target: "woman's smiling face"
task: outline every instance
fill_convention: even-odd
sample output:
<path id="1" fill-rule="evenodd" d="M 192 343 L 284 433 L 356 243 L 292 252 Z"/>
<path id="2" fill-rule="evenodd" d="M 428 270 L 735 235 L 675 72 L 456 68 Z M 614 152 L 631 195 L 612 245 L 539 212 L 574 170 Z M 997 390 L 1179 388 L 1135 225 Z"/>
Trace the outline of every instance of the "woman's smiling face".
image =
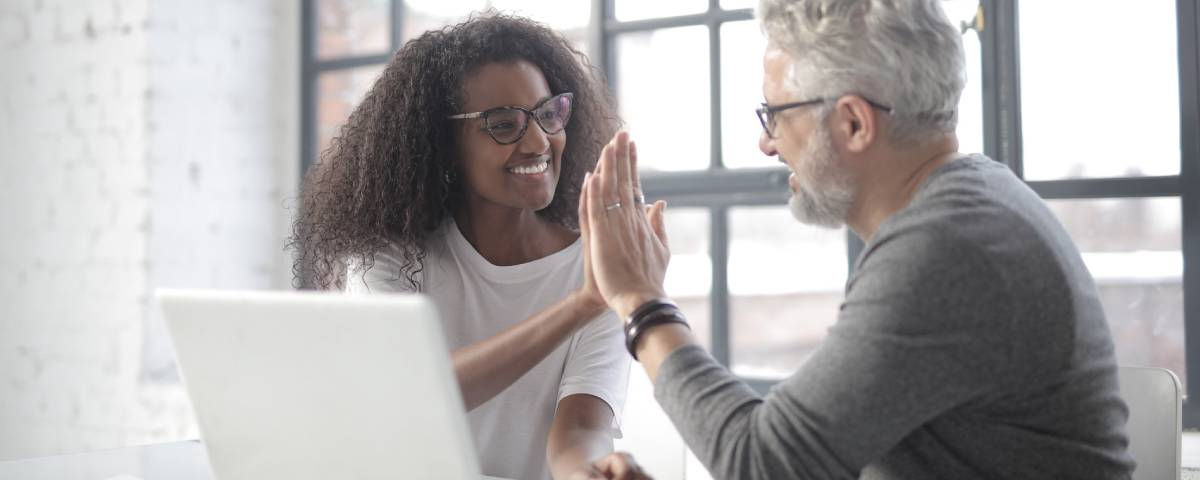
<path id="1" fill-rule="evenodd" d="M 499 144 L 488 131 L 483 118 L 460 119 L 458 167 L 465 185 L 466 203 L 469 209 L 486 203 L 518 209 L 540 210 L 548 206 L 554 198 L 561 170 L 561 156 L 566 144 L 565 130 L 548 136 L 531 117 L 520 140 L 507 145 Z M 523 59 L 510 62 L 486 64 L 468 75 L 464 83 L 466 102 L 462 113 L 483 112 L 493 108 L 513 106 L 532 111 L 554 96 L 542 72 L 533 64 Z M 519 129 L 521 125 L 501 124 L 493 120 L 493 128 Z"/>

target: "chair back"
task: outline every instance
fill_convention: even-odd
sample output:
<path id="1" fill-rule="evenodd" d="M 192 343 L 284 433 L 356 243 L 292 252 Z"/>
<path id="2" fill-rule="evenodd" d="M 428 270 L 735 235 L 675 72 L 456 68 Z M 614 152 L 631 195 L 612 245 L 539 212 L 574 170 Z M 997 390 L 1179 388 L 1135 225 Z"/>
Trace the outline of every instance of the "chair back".
<path id="1" fill-rule="evenodd" d="M 1138 464 L 1133 476 L 1134 480 L 1180 479 L 1181 469 L 1181 443 L 1182 397 L 1180 381 L 1170 370 L 1160 368 L 1121 366 L 1118 374 L 1121 394 L 1129 409 L 1129 418 L 1127 424 L 1127 433 L 1129 437 L 1129 452 Z"/>

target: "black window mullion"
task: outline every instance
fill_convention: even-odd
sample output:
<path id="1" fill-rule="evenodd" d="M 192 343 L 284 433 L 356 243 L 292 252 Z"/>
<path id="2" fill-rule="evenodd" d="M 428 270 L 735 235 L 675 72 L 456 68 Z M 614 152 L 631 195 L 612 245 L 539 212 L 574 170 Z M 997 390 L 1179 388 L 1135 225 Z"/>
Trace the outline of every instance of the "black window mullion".
<path id="1" fill-rule="evenodd" d="M 314 163 L 316 154 L 315 140 L 316 136 L 316 87 L 315 52 L 316 39 L 315 22 L 315 0 L 303 0 L 301 4 L 301 73 L 301 85 L 300 92 L 301 118 L 300 147 L 301 161 L 300 176 L 302 180 L 309 167 Z"/>
<path id="2" fill-rule="evenodd" d="M 852 230 L 847 227 L 847 279 L 853 272 L 856 261 L 865 247 L 864 241 Z"/>
<path id="3" fill-rule="evenodd" d="M 1180 91 L 1181 165 L 1180 178 L 1181 188 L 1183 272 L 1186 372 L 1187 384 L 1193 388 L 1200 388 L 1200 104 L 1200 33 L 1200 11 L 1193 0 L 1177 0 L 1177 18 Z M 1185 402 L 1183 410 L 1183 425 L 1188 428 L 1200 428 L 1200 402 Z"/>
<path id="4" fill-rule="evenodd" d="M 704 13 L 629 21 L 619 21 L 610 16 L 605 22 L 605 30 L 611 34 L 636 32 L 688 26 L 705 25 L 712 22 L 719 23 L 753 19 L 753 9 L 721 10 L 717 7 Z"/>
<path id="5" fill-rule="evenodd" d="M 590 0 L 591 8 L 590 19 L 588 28 L 589 48 L 588 54 L 591 64 L 599 70 L 610 89 L 615 92 L 613 77 L 613 73 L 610 69 L 611 62 L 609 56 L 610 47 L 609 38 L 605 28 L 607 19 L 610 15 L 612 0 Z"/>
<path id="6" fill-rule="evenodd" d="M 742 195 L 767 195 L 774 196 L 788 193 L 788 177 L 791 173 L 786 167 L 776 167 L 733 169 L 714 169 L 667 173 L 648 172 L 641 177 L 644 192 L 648 197 L 667 198 L 682 195 L 698 194 L 711 195 L 726 195 L 728 199 L 735 200 Z M 781 198 L 786 200 L 786 195 Z"/>
<path id="7" fill-rule="evenodd" d="M 329 59 L 313 60 L 312 67 L 313 74 L 329 71 L 343 70 L 376 65 L 386 64 L 391 58 L 391 53 L 367 54 L 366 55 L 342 57 Z"/>
<path id="8" fill-rule="evenodd" d="M 390 5 L 390 16 L 391 26 L 390 31 L 391 35 L 390 40 L 390 52 L 395 52 L 399 50 L 403 44 L 404 32 L 402 31 L 403 9 L 403 0 L 391 0 Z"/>
<path id="9" fill-rule="evenodd" d="M 599 24 L 598 29 L 598 37 L 594 51 L 599 56 L 594 60 L 599 62 L 609 87 L 615 99 L 619 93 L 616 82 L 615 57 L 615 33 L 608 28 L 614 15 L 615 0 L 593 0 L 593 16 Z"/>
<path id="10" fill-rule="evenodd" d="M 708 23 L 709 37 L 709 59 L 710 107 L 710 168 L 715 169 L 723 168 L 722 149 L 721 112 L 721 50 L 720 21 L 710 18 Z M 716 0 L 710 0 L 710 10 L 719 8 Z"/>
<path id="11" fill-rule="evenodd" d="M 728 283 L 729 232 L 728 225 L 728 206 L 714 206 L 710 211 L 710 253 L 712 268 L 712 282 L 710 298 L 710 343 L 712 356 L 723 365 L 731 366 L 730 313 L 730 303 Z"/>
<path id="12" fill-rule="evenodd" d="M 1180 176 L 1153 176 L 1147 177 L 1091 178 L 1041 181 L 1026 181 L 1028 185 L 1044 199 L 1088 199 L 1111 198 L 1132 198 L 1178 196 L 1182 193 Z"/>
<path id="13" fill-rule="evenodd" d="M 1007 165 L 1020 177 L 1024 177 L 1020 118 L 1018 10 L 1017 1 L 1001 0 L 981 0 L 984 11 L 984 26 L 981 35 L 983 105 L 984 147 L 986 155 Z"/>

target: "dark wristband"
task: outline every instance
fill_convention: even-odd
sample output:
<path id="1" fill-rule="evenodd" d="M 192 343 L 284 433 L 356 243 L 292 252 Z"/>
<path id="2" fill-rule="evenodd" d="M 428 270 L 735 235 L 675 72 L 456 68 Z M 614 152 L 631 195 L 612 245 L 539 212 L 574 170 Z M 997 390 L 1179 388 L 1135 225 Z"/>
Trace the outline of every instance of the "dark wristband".
<path id="1" fill-rule="evenodd" d="M 678 310 L 678 305 L 668 298 L 657 298 L 646 302 L 639 306 L 631 312 L 626 323 L 628 325 L 636 322 L 643 317 L 660 309 L 669 307 Z"/>
<path id="2" fill-rule="evenodd" d="M 669 323 L 678 323 L 690 328 L 686 318 L 674 303 L 668 300 L 664 302 L 656 301 L 650 302 L 642 307 L 647 307 L 651 303 L 657 303 L 653 307 L 644 309 L 640 307 L 635 311 L 635 315 L 631 315 L 630 320 L 624 328 L 626 344 L 627 349 L 633 358 L 637 361 L 636 347 L 643 334 L 654 327 Z"/>

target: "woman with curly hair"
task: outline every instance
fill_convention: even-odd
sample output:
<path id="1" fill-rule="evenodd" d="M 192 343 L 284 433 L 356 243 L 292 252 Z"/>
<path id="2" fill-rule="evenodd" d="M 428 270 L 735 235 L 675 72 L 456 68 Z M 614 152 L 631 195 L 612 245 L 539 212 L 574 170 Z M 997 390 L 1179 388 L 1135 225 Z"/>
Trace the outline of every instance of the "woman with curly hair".
<path id="1" fill-rule="evenodd" d="M 623 333 L 590 279 L 576 225 L 580 185 L 618 125 L 609 93 L 583 55 L 557 33 L 528 19 L 490 14 L 410 40 L 396 55 L 307 176 L 292 243 L 297 252 L 295 271 L 304 286 L 353 292 L 419 292 L 431 298 L 440 312 L 484 474 L 525 479 L 599 474 L 590 462 L 611 452 L 626 389 L 629 359 L 622 346 Z M 613 454 L 603 458 L 604 465 L 632 463 L 627 455 Z"/>

